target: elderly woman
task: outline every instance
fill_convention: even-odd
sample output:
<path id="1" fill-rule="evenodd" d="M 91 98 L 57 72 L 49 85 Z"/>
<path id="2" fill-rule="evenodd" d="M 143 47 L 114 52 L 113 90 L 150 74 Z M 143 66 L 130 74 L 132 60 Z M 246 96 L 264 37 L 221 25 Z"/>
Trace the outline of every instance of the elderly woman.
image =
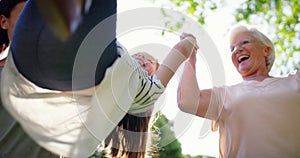
<path id="1" fill-rule="evenodd" d="M 197 116 L 213 120 L 213 129 L 219 126 L 220 142 L 219 150 L 221 158 L 234 157 L 248 158 L 259 157 L 300 157 L 300 127 L 299 123 L 300 117 L 300 72 L 281 78 L 269 76 L 269 72 L 274 61 L 274 47 L 271 41 L 263 34 L 254 28 L 248 28 L 244 26 L 237 26 L 232 29 L 230 36 L 230 46 L 232 54 L 232 62 L 243 79 L 241 83 L 230 86 L 213 87 L 212 89 L 206 89 L 200 90 L 197 83 L 195 72 L 195 65 L 196 61 L 195 54 L 190 57 L 189 62 L 186 63 L 178 90 L 178 99 L 179 107 L 182 111 L 193 114 Z"/>

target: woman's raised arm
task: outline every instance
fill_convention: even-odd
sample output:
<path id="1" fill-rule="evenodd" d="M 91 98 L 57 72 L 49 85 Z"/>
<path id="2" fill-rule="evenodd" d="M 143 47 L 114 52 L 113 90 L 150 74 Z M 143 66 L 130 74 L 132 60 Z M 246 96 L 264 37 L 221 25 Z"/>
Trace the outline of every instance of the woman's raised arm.
<path id="1" fill-rule="evenodd" d="M 191 55 L 191 56 L 186 64 L 185 64 L 183 73 L 178 87 L 177 94 L 178 107 L 183 111 L 192 114 L 202 117 L 205 117 L 206 112 L 207 112 L 210 101 L 211 93 L 211 89 L 200 90 L 197 80 L 196 75 L 196 52 Z"/>

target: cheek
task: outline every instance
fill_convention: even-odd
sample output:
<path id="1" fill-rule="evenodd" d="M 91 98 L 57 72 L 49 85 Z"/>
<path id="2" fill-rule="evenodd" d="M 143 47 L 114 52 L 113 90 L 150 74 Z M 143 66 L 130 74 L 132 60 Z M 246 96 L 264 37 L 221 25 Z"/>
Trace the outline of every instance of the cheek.
<path id="1" fill-rule="evenodd" d="M 261 60 L 265 61 L 264 51 L 263 53 L 261 50 L 262 49 L 258 49 L 254 48 L 249 51 L 250 53 L 251 51 L 251 56 L 254 61 L 258 61 L 261 62 Z"/>
<path id="2" fill-rule="evenodd" d="M 145 64 L 141 65 L 141 66 L 145 71 L 149 72 L 150 70 L 150 69 L 149 65 Z"/>
<path id="3" fill-rule="evenodd" d="M 145 68 L 148 73 L 148 75 L 153 75 L 155 71 L 155 67 L 150 64 L 145 67 Z"/>
<path id="4" fill-rule="evenodd" d="M 238 62 L 235 56 L 232 54 L 231 59 L 233 64 L 236 66 L 238 65 Z"/>

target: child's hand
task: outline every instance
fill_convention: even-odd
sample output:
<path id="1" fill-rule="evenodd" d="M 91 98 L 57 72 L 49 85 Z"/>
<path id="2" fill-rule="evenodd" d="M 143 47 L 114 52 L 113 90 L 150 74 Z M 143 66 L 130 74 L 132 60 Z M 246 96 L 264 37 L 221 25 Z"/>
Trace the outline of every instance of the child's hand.
<path id="1" fill-rule="evenodd" d="M 196 39 L 192 34 L 186 33 L 182 33 L 180 36 L 180 40 L 184 40 L 183 39 L 188 37 L 192 37 Z"/>
<path id="2" fill-rule="evenodd" d="M 180 37 L 180 40 L 182 40 L 173 47 L 188 59 L 191 55 L 192 54 L 197 52 L 198 48 L 197 42 L 195 37 L 192 34 L 182 33 Z"/>

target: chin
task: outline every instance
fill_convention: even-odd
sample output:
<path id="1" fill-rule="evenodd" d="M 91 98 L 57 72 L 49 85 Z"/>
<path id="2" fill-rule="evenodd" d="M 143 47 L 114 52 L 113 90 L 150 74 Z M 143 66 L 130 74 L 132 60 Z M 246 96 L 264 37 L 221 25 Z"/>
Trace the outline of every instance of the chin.
<path id="1" fill-rule="evenodd" d="M 244 77 L 243 78 L 248 76 L 246 72 L 242 71 L 238 71 L 238 73 L 242 76 L 240 77 Z"/>

